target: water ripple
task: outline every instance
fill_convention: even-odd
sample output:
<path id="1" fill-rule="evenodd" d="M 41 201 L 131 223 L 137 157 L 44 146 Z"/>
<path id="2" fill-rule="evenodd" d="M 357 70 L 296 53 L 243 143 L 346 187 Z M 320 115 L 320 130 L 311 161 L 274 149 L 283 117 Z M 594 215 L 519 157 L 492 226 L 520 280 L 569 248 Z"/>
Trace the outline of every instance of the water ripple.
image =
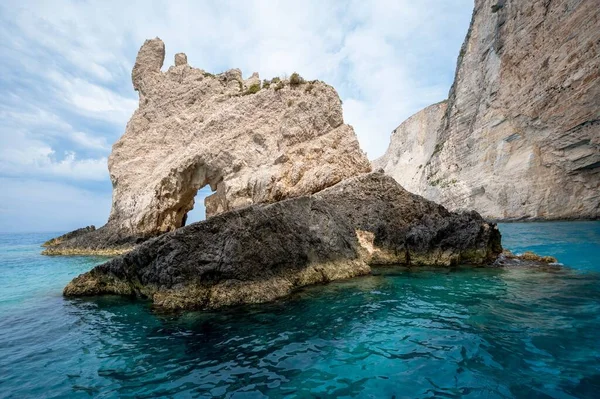
<path id="1" fill-rule="evenodd" d="M 290 298 L 272 304 L 234 308 L 218 312 L 190 312 L 177 315 L 156 313 L 149 304 L 115 297 L 65 300 L 59 291 L 69 279 L 103 260 L 86 258 L 48 258 L 37 255 L 40 236 L 0 237 L 0 398 L 44 397 L 49 398 L 253 397 L 288 398 L 324 397 L 497 398 L 594 398 L 600 390 L 600 348 L 597 337 L 600 326 L 600 275 L 584 262 L 586 274 L 569 268 L 544 271 L 525 269 L 479 269 L 407 271 L 396 268 L 379 269 L 374 276 L 306 289 Z M 518 231 L 519 240 L 534 233 Z M 557 245 L 558 237 L 551 238 L 552 245 Z"/>

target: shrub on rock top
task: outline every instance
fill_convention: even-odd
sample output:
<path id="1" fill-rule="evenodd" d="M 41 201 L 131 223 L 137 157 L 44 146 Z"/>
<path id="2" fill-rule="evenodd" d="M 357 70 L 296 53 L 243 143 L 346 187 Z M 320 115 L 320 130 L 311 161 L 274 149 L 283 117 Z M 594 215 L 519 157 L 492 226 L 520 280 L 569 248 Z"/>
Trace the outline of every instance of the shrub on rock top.
<path id="1" fill-rule="evenodd" d="M 297 86 L 301 84 L 305 83 L 305 81 L 298 73 L 294 72 L 290 77 L 290 85 L 293 86 Z"/>

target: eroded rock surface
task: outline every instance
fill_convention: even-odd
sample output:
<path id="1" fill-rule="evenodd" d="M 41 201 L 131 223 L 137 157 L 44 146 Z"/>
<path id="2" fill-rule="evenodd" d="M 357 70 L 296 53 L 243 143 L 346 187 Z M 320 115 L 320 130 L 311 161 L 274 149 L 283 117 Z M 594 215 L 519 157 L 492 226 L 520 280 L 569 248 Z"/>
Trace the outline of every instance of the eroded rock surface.
<path id="1" fill-rule="evenodd" d="M 440 151 L 437 140 L 440 123 L 447 109 L 447 101 L 430 106 L 412 116 L 392 132 L 390 145 L 383 157 L 373 161 L 373 169 L 382 169 L 400 183 L 407 190 L 414 193 L 421 193 L 424 185 L 426 185 L 425 174 L 426 166 L 435 151 Z"/>
<path id="2" fill-rule="evenodd" d="M 108 165 L 113 186 L 113 204 L 108 223 L 91 237 L 48 249 L 47 254 L 78 250 L 83 253 L 95 246 L 126 248 L 129 244 L 176 229 L 184 225 L 187 213 L 194 207 L 194 198 L 200 188 L 209 185 L 215 193 L 206 199 L 207 217 L 257 203 L 267 203 L 314 193 L 348 178 L 371 170 L 369 162 L 360 148 L 352 127 L 344 124 L 340 99 L 332 87 L 320 81 L 304 82 L 279 81 L 263 88 L 257 73 L 244 81 L 240 70 L 235 69 L 216 75 L 189 66 L 184 53 L 175 54 L 175 64 L 165 72 L 161 71 L 165 55 L 165 45 L 159 38 L 146 41 L 139 51 L 132 74 L 133 87 L 139 92 L 139 106 L 128 123 L 124 135 L 114 144 Z"/>
<path id="3" fill-rule="evenodd" d="M 372 173 L 348 179 L 311 196 L 304 196 L 267 205 L 260 204 L 228 212 L 182 228 L 146 242 L 130 252 L 75 278 L 64 290 L 65 296 L 80 296 L 113 294 L 151 298 L 156 305 L 171 309 L 204 309 L 236 304 L 265 302 L 285 295 L 302 286 L 368 274 L 371 265 L 380 264 L 429 265 L 486 264 L 493 262 L 501 251 L 500 234 L 496 226 L 486 222 L 475 212 L 451 213 L 441 206 L 406 191 L 390 177 L 379 173 Z"/>
<path id="4" fill-rule="evenodd" d="M 45 247 L 51 247 L 56 246 L 66 241 L 68 241 L 95 231 L 96 229 L 94 225 L 91 225 L 86 227 L 80 228 L 62 235 L 51 239 L 45 242 L 42 246 Z"/>
<path id="5" fill-rule="evenodd" d="M 562 0 L 544 1 L 476 0 L 471 25 L 459 57 L 455 79 L 445 111 L 441 105 L 428 108 L 403 123 L 392 136 L 390 148 L 383 158 L 374 162 L 404 186 L 451 209 L 475 209 L 486 217 L 500 219 L 522 219 L 600 218 L 600 8 L 596 1 Z"/>
<path id="6" fill-rule="evenodd" d="M 518 268 L 527 267 L 532 267 L 544 270 L 564 270 L 562 264 L 560 264 L 556 258 L 551 256 L 541 256 L 529 251 L 519 255 L 515 254 L 510 251 L 505 249 L 498 257 L 491 266 L 494 267 L 520 267 Z"/>

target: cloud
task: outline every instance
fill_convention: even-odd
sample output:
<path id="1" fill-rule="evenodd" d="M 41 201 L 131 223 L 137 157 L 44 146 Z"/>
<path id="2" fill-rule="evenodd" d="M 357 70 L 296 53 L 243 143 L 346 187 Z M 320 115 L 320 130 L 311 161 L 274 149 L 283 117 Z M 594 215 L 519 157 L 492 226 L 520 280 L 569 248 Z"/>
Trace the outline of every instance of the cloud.
<path id="1" fill-rule="evenodd" d="M 139 47 L 146 38 L 161 37 L 167 46 L 165 69 L 172 64 L 175 52 L 186 52 L 191 65 L 214 72 L 240 67 L 246 77 L 255 71 L 265 78 L 298 72 L 306 78 L 324 80 L 337 89 L 343 101 L 345 121 L 354 127 L 362 147 L 371 159 L 382 155 L 388 144 L 391 131 L 411 114 L 446 97 L 453 79 L 456 59 L 467 29 L 473 6 L 473 0 L 390 0 L 327 2 L 321 0 L 291 1 L 251 0 L 242 2 L 196 1 L 187 0 L 147 2 L 142 0 L 89 2 L 70 0 L 7 1 L 0 3 L 0 38 L 3 44 L 3 56 L 0 62 L 0 119 L 0 175 L 67 182 L 77 189 L 88 182 L 108 182 L 106 162 L 111 146 L 124 131 L 127 120 L 137 105 L 137 94 L 133 91 L 130 73 Z"/>
<path id="2" fill-rule="evenodd" d="M 106 137 L 93 136 L 87 133 L 83 132 L 72 132 L 69 136 L 72 141 L 76 143 L 85 148 L 101 150 L 109 150 L 110 148 L 107 142 Z"/>
<path id="3" fill-rule="evenodd" d="M 67 151 L 60 160 L 56 160 L 54 151 L 48 149 L 44 155 L 34 160 L 37 170 L 35 174 L 40 175 L 46 174 L 59 177 L 67 177 L 72 179 L 91 180 L 96 180 L 100 181 L 107 180 L 108 176 L 107 167 L 107 158 L 104 157 L 96 159 L 77 159 L 76 153 Z"/>
<path id="4" fill-rule="evenodd" d="M 111 149 L 105 136 L 95 135 L 81 131 L 75 131 L 71 125 L 56 115 L 47 111 L 28 104 L 23 104 L 19 110 L 14 110 L 6 107 L 0 111 L 0 117 L 3 122 L 0 128 L 0 140 L 4 146 L 8 147 L 15 146 L 24 146 L 18 142 L 26 137 L 32 138 L 37 137 L 41 139 L 52 139 L 58 137 L 70 141 L 72 145 L 81 148 L 106 152 Z M 20 132 L 20 134 L 15 135 L 15 132 Z"/>
<path id="5" fill-rule="evenodd" d="M 62 154 L 57 154 L 57 152 L 43 142 L 28 138 L 26 133 L 22 131 L 15 131 L 9 139 L 4 135 L 0 135 L 0 176 L 31 177 L 57 178 L 74 181 L 82 180 L 101 181 L 108 181 L 107 157 L 81 159 L 72 151 L 66 151 Z M 85 140 L 84 134 L 81 139 Z"/>
<path id="6" fill-rule="evenodd" d="M 110 189 L 101 191 L 93 191 L 79 188 L 66 184 L 55 182 L 42 181 L 35 179 L 17 179 L 0 177 L 0 205 L 0 232 L 38 232 L 42 231 L 63 232 L 70 231 L 86 225 L 93 224 L 98 227 L 104 224 L 109 214 L 111 202 Z"/>
<path id="7" fill-rule="evenodd" d="M 48 74 L 49 81 L 55 85 L 56 99 L 60 100 L 72 110 L 87 118 L 97 118 L 109 122 L 124 126 L 133 112 L 137 107 L 138 101 L 132 98 L 123 97 L 111 90 L 89 82 L 77 77 L 68 77 L 56 72 Z"/>

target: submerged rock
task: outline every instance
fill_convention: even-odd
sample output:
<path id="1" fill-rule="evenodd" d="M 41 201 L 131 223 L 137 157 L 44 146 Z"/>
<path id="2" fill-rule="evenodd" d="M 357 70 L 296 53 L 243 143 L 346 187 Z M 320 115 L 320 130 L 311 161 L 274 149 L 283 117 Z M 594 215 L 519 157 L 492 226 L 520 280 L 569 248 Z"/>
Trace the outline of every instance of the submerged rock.
<path id="1" fill-rule="evenodd" d="M 236 304 L 265 302 L 288 294 L 299 287 L 362 275 L 370 273 L 370 265 L 381 264 L 425 265 L 486 264 L 493 262 L 501 251 L 500 234 L 496 225 L 485 222 L 477 212 L 451 213 L 443 207 L 405 190 L 391 178 L 380 173 L 371 173 L 348 179 L 314 195 L 285 200 L 272 204 L 257 204 L 215 216 L 205 221 L 192 224 L 148 241 L 131 251 L 75 278 L 63 291 L 66 296 L 115 294 L 150 298 L 156 305 L 169 309 L 204 309 Z"/>
<path id="2" fill-rule="evenodd" d="M 600 8 L 597 1 L 556 0 L 552 1 L 476 0 L 471 25 L 458 58 L 455 80 L 446 103 L 430 107 L 413 116 L 394 131 L 388 152 L 373 165 L 382 168 L 403 186 L 451 209 L 475 209 L 485 217 L 496 219 L 543 219 L 600 218 Z"/>
<path id="3" fill-rule="evenodd" d="M 522 254 L 515 254 L 508 250 L 504 249 L 502 252 L 494 262 L 492 266 L 501 267 L 509 267 L 513 266 L 520 267 L 532 267 L 543 268 L 545 269 L 549 267 L 553 269 L 560 269 L 561 264 L 559 264 L 557 258 L 550 256 L 541 256 L 531 251 L 527 251 Z"/>
<path id="4" fill-rule="evenodd" d="M 114 145 L 108 164 L 113 190 L 112 208 L 107 224 L 89 237 L 71 241 L 63 240 L 45 253 L 93 253 L 125 249 L 138 242 L 184 226 L 187 213 L 194 207 L 194 198 L 200 188 L 209 185 L 215 193 L 205 200 L 207 217 L 256 203 L 268 203 L 314 193 L 348 178 L 371 170 L 370 163 L 361 149 L 351 126 L 344 124 L 340 98 L 332 87 L 320 81 L 306 82 L 302 79 L 292 84 L 285 79 L 263 88 L 257 73 L 244 81 L 240 70 L 234 69 L 215 75 L 188 65 L 187 56 L 182 53 L 175 54 L 175 64 L 165 72 L 161 71 L 165 55 L 165 44 L 159 38 L 146 41 L 139 51 L 132 74 L 133 86 L 139 94 L 139 107 L 132 116 L 123 135 Z"/>
<path id="5" fill-rule="evenodd" d="M 514 259 L 518 260 L 531 262 L 544 263 L 549 264 L 556 263 L 559 261 L 555 257 L 549 256 L 542 256 L 535 253 L 531 251 L 527 251 L 519 255 L 515 254 L 508 250 L 504 249 L 501 255 L 497 261 L 507 260 L 514 260 Z"/>

